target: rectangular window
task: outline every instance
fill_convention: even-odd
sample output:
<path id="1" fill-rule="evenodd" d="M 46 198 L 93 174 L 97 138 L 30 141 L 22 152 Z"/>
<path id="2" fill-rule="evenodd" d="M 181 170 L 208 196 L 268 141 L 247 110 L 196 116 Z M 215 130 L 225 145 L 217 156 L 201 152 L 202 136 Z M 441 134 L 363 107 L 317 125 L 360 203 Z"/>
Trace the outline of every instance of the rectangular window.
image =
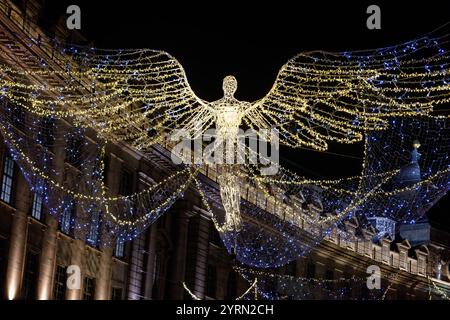
<path id="1" fill-rule="evenodd" d="M 33 200 L 31 213 L 32 217 L 40 221 L 44 220 L 43 219 L 43 196 L 38 193 L 34 193 L 33 196 Z"/>
<path id="2" fill-rule="evenodd" d="M 55 119 L 50 117 L 46 117 L 42 120 L 41 124 L 42 126 L 38 134 L 38 143 L 43 146 L 47 148 L 51 148 L 54 144 L 55 140 Z"/>
<path id="3" fill-rule="evenodd" d="M 100 227 L 101 211 L 95 209 L 90 213 L 91 215 L 89 230 L 86 240 L 87 243 L 94 247 L 98 247 L 99 238 L 99 234 L 101 229 Z"/>
<path id="4" fill-rule="evenodd" d="M 14 174 L 14 168 L 15 164 L 13 159 L 12 158 L 9 154 L 6 154 L 5 157 L 4 162 L 2 182 L 1 188 L 0 199 L 9 204 L 13 203 L 12 202 L 12 194 Z"/>
<path id="5" fill-rule="evenodd" d="M 109 170 L 110 164 L 110 160 L 109 156 L 106 155 L 103 160 L 104 169 L 103 170 L 103 182 L 105 186 L 107 186 L 107 182 Z"/>
<path id="6" fill-rule="evenodd" d="M 66 287 L 67 275 L 66 268 L 62 266 L 57 265 L 56 268 L 55 274 L 54 289 L 54 299 L 57 300 L 64 300 L 65 298 Z"/>
<path id="7" fill-rule="evenodd" d="M 26 259 L 24 274 L 23 283 L 23 298 L 27 300 L 31 300 L 35 299 L 36 295 L 36 291 L 38 275 L 39 259 L 39 255 L 34 253 L 28 252 Z"/>
<path id="8" fill-rule="evenodd" d="M 222 243 L 219 233 L 212 222 L 210 223 L 209 234 L 209 242 L 217 246 L 220 246 Z"/>
<path id="9" fill-rule="evenodd" d="M 108 174 L 109 168 L 109 164 L 110 160 L 108 155 L 101 156 L 100 151 L 102 150 L 98 150 L 99 153 L 95 162 L 94 163 L 92 173 L 92 178 L 102 182 L 106 187 L 107 185 Z"/>
<path id="10" fill-rule="evenodd" d="M 113 287 L 112 290 L 112 295 L 111 300 L 121 300 L 123 299 L 122 295 L 123 289 L 118 287 Z"/>
<path id="11" fill-rule="evenodd" d="M 285 274 L 291 276 L 296 276 L 296 272 L 297 264 L 296 260 L 293 261 L 286 265 L 285 270 Z"/>
<path id="12" fill-rule="evenodd" d="M 95 278 L 85 277 L 84 283 L 83 294 L 83 300 L 92 300 L 94 299 L 95 289 Z"/>
<path id="13" fill-rule="evenodd" d="M 307 268 L 307 272 L 306 277 L 310 279 L 314 278 L 315 276 L 315 272 L 316 272 L 315 268 L 315 264 L 311 263 L 308 263 Z"/>
<path id="14" fill-rule="evenodd" d="M 75 215 L 75 202 L 70 197 L 66 197 L 63 202 L 62 209 L 62 211 L 60 219 L 60 230 L 64 233 L 70 235 L 72 234 L 73 230 Z"/>
<path id="15" fill-rule="evenodd" d="M 18 129 L 23 131 L 25 127 L 25 113 L 22 107 L 20 106 L 13 105 L 9 105 L 8 110 L 10 120 L 13 126 Z"/>
<path id="16" fill-rule="evenodd" d="M 326 281 L 325 286 L 327 290 L 332 290 L 333 288 L 333 282 L 332 282 L 334 279 L 334 274 L 333 270 L 326 270 L 325 277 Z"/>
<path id="17" fill-rule="evenodd" d="M 419 255 L 418 262 L 418 273 L 421 275 L 426 275 L 426 261 L 424 257 L 420 256 Z"/>
<path id="18" fill-rule="evenodd" d="M 407 255 L 406 251 L 403 251 L 403 249 L 400 253 L 400 269 L 406 270 L 407 266 Z"/>
<path id="19" fill-rule="evenodd" d="M 124 240 L 119 238 L 120 239 L 117 239 L 114 255 L 118 258 L 124 258 L 125 250 L 125 242 Z"/>
<path id="20" fill-rule="evenodd" d="M 122 169 L 120 185 L 119 192 L 119 194 L 125 196 L 129 195 L 133 193 L 133 173 L 130 171 L 126 169 Z"/>
<path id="21" fill-rule="evenodd" d="M 216 267 L 212 265 L 208 265 L 207 270 L 206 294 L 208 297 L 215 298 L 216 294 L 216 283 L 217 281 L 216 276 L 217 278 L 216 271 Z"/>

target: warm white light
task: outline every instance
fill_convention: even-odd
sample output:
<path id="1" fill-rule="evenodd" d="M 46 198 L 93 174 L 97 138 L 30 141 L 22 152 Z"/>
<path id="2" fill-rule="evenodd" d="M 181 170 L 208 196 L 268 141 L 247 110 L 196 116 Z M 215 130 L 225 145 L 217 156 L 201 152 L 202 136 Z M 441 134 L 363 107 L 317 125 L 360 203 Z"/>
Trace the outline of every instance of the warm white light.
<path id="1" fill-rule="evenodd" d="M 15 298 L 16 294 L 17 287 L 15 282 L 11 282 L 8 289 L 8 300 L 13 300 Z"/>

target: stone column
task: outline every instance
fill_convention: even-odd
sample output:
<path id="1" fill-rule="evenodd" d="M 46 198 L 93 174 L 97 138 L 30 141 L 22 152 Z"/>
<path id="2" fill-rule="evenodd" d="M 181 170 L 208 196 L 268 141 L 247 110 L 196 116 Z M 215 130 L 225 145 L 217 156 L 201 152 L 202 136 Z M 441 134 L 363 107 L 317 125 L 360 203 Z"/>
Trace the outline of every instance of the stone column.
<path id="1" fill-rule="evenodd" d="M 30 194 L 29 190 L 24 179 L 21 175 L 15 174 L 17 178 L 16 191 L 16 209 L 13 215 L 11 229 L 7 271 L 6 274 L 7 298 L 11 300 L 20 297 L 20 293 L 22 282 L 23 271 L 25 262 L 28 226 L 28 218 L 26 213 L 28 209 L 30 200 L 29 201 Z"/>
<path id="2" fill-rule="evenodd" d="M 53 294 L 53 277 L 55 266 L 56 260 L 57 238 L 57 232 L 58 224 L 57 220 L 53 217 L 47 213 L 46 218 L 47 227 L 44 232 L 43 239 L 39 270 L 37 289 L 38 294 L 37 298 L 40 300 L 48 300 L 52 298 Z"/>
<path id="3" fill-rule="evenodd" d="M 80 289 L 66 289 L 66 300 L 78 300 L 82 299 L 83 284 L 84 280 L 85 270 L 84 270 L 86 254 L 86 246 L 85 242 L 86 236 L 86 230 L 82 229 L 75 229 L 73 232 L 73 239 L 71 239 L 71 265 L 79 266 L 80 269 L 81 285 Z M 78 205 L 76 205 L 75 214 L 75 226 L 79 220 L 83 221 L 85 217 L 84 218 L 84 213 Z"/>
<path id="4" fill-rule="evenodd" d="M 95 300 L 109 300 L 111 297 L 111 285 L 112 263 L 112 257 L 113 249 L 104 247 L 102 251 L 100 260 L 99 271 L 96 281 L 95 296 Z"/>
<path id="5" fill-rule="evenodd" d="M 209 246 L 209 236 L 210 218 L 205 213 L 201 212 L 199 216 L 198 241 L 196 262 L 195 279 L 195 283 L 193 292 L 198 298 L 203 299 L 205 295 L 206 285 L 206 278 L 208 258 Z"/>
<path id="6" fill-rule="evenodd" d="M 155 256 L 156 240 L 156 236 L 157 230 L 156 223 L 153 223 L 149 229 L 149 237 L 147 245 L 147 261 L 146 268 L 145 285 L 145 289 L 144 293 L 145 299 L 151 299 L 152 297 L 153 279 L 154 275 L 153 274 L 154 268 L 153 268 Z"/>
<path id="7" fill-rule="evenodd" d="M 27 215 L 17 210 L 14 214 L 11 229 L 7 271 L 6 275 L 7 297 L 10 300 L 20 297 L 20 293 L 23 271 L 25 260 L 25 256 L 27 237 L 27 229 L 28 225 L 27 220 Z"/>
<path id="8" fill-rule="evenodd" d="M 66 293 L 66 300 L 82 300 L 83 279 L 84 281 L 83 274 L 83 262 L 85 249 L 85 245 L 84 241 L 77 239 L 73 239 L 75 240 L 71 240 L 71 260 L 70 265 L 76 265 L 80 267 L 81 275 L 80 273 L 81 281 L 81 285 L 80 289 L 71 289 L 67 288 Z"/>
<path id="9" fill-rule="evenodd" d="M 169 267 L 169 279 L 167 295 L 169 299 L 180 300 L 184 298 L 184 290 L 182 283 L 185 277 L 186 267 L 187 242 L 188 234 L 188 227 L 189 219 L 192 214 L 188 210 L 188 206 L 185 202 L 178 205 L 173 209 L 177 212 L 174 212 L 173 229 L 175 237 L 174 246 L 174 250 Z"/>
<path id="10" fill-rule="evenodd" d="M 37 298 L 40 300 L 47 300 L 53 298 L 54 275 L 56 262 L 56 257 L 58 242 L 58 227 L 59 223 L 57 219 L 47 211 L 45 216 L 46 226 L 43 237 L 41 253 L 37 289 Z M 64 173 L 65 169 L 65 157 L 66 153 L 65 146 L 60 145 L 60 146 L 54 148 L 54 159 L 53 164 L 54 168 L 57 172 Z M 55 138 L 58 140 L 65 141 L 64 132 L 60 130 L 55 132 Z M 58 183 L 63 184 L 64 174 L 58 174 L 55 178 Z M 58 121 L 57 126 L 61 125 L 62 123 Z"/>

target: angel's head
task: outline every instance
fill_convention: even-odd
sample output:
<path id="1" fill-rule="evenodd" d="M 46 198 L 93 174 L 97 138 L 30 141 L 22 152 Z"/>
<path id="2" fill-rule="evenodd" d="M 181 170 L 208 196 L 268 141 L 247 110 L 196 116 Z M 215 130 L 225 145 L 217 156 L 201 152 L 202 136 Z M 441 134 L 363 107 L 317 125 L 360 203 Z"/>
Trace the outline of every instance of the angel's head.
<path id="1" fill-rule="evenodd" d="M 235 77 L 230 75 L 228 76 L 226 76 L 223 81 L 223 89 L 225 97 L 232 97 L 236 91 L 237 89 L 237 81 Z"/>

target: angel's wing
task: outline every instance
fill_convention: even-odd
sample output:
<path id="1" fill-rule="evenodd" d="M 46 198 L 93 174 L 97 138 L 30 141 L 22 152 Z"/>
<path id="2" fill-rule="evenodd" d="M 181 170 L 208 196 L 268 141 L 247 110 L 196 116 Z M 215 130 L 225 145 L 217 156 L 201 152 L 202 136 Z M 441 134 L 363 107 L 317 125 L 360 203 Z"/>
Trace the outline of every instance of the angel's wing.
<path id="1" fill-rule="evenodd" d="M 0 65 L 0 88 L 0 95 L 4 95 L 29 111 L 41 115 L 48 115 L 73 119 L 76 124 L 95 129 L 100 135 L 109 140 L 130 142 L 133 146 L 141 149 L 160 141 L 164 134 L 169 134 L 175 129 L 193 129 L 199 131 L 204 130 L 213 120 L 212 115 L 204 102 L 195 95 L 189 84 L 184 70 L 179 62 L 166 52 L 145 49 L 127 50 L 103 50 L 78 48 L 70 50 L 71 62 L 66 64 L 64 70 L 52 70 L 47 66 L 43 66 L 41 70 L 23 71 Z M 61 81 L 44 81 L 45 76 L 57 77 L 64 74 Z M 42 85 L 37 85 L 30 78 L 39 78 Z"/>
<path id="2" fill-rule="evenodd" d="M 272 88 L 266 96 L 252 105 L 247 111 L 243 121 L 252 128 L 277 128 L 280 132 L 280 142 L 292 147 L 309 147 L 321 150 L 326 150 L 329 141 L 352 143 L 362 139 L 364 131 L 382 129 L 387 126 L 387 117 L 427 114 L 436 105 L 450 101 L 450 92 L 448 83 L 450 71 L 449 67 L 450 57 L 448 50 L 448 36 L 437 39 L 425 38 L 394 47 L 364 52 L 342 53 L 313 52 L 298 55 L 290 60 L 282 67 Z"/>

